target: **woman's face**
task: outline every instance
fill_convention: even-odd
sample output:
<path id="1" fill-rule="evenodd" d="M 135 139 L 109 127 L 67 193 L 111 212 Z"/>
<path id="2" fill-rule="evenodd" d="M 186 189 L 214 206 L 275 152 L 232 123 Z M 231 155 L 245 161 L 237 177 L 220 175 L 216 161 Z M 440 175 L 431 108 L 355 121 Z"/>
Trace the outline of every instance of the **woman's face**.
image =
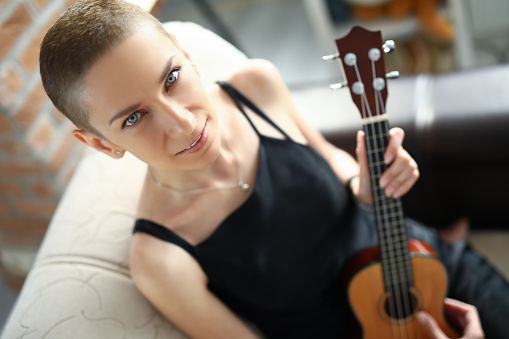
<path id="1" fill-rule="evenodd" d="M 84 78 L 84 97 L 88 110 L 91 124 L 108 140 L 103 142 L 113 148 L 128 151 L 149 165 L 168 170 L 198 169 L 208 165 L 216 158 L 220 147 L 217 115 L 211 102 L 201 83 L 199 75 L 185 53 L 169 39 L 151 27 L 138 30 L 102 57 L 93 65 Z"/>

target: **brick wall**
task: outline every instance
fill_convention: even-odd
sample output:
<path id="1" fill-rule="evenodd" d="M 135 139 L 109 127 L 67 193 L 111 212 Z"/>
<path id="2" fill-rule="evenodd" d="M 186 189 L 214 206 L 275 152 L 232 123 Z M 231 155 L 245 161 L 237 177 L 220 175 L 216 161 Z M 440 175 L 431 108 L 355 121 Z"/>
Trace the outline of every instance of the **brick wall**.
<path id="1" fill-rule="evenodd" d="M 23 278 L 23 270 L 19 270 L 20 266 L 26 265 L 26 257 L 35 254 L 60 197 L 78 162 L 83 149 L 82 145 L 73 138 L 71 133 L 73 126 L 54 108 L 44 92 L 40 78 L 38 63 L 39 47 L 45 33 L 54 21 L 75 1 L 53 0 L 0 0 L 0 260 L 0 274 L 12 288 L 20 288 Z M 20 256 L 13 256 L 23 252 L 24 264 L 16 263 Z"/>
<path id="2" fill-rule="evenodd" d="M 65 10 L 78 0 L 0 0 L 0 277 L 14 290 L 20 289 L 60 198 L 83 153 L 84 146 L 72 136 L 73 125 L 55 109 L 46 95 L 41 82 L 38 64 L 40 44 L 47 30 Z M 163 1 L 149 0 L 128 0 L 153 13 Z"/>

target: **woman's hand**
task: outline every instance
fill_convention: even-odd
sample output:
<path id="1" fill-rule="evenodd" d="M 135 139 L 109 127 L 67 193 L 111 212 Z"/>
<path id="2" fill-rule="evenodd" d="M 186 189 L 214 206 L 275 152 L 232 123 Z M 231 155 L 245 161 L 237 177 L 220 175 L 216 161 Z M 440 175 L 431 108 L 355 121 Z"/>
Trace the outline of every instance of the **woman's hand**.
<path id="1" fill-rule="evenodd" d="M 387 196 L 391 196 L 395 198 L 399 198 L 408 192 L 419 178 L 419 172 L 417 164 L 411 156 L 403 149 L 402 145 L 404 137 L 404 131 L 399 128 L 393 128 L 389 131 L 390 137 L 389 144 L 387 145 L 384 157 L 384 162 L 389 165 L 380 179 L 379 185 L 384 189 Z M 359 201 L 372 205 L 372 195 L 367 155 L 366 150 L 365 135 L 363 131 L 359 131 L 357 135 L 357 145 L 356 152 L 357 158 L 360 168 L 359 179 L 352 182 L 352 190 Z"/>
<path id="2" fill-rule="evenodd" d="M 463 329 L 463 336 L 460 338 L 467 339 L 480 339 L 484 338 L 484 334 L 476 307 L 453 299 L 446 299 L 444 305 L 444 312 L 447 319 L 454 325 Z M 418 321 L 429 336 L 433 339 L 442 339 L 447 338 L 438 326 L 435 320 L 427 312 L 420 312 L 417 316 Z"/>

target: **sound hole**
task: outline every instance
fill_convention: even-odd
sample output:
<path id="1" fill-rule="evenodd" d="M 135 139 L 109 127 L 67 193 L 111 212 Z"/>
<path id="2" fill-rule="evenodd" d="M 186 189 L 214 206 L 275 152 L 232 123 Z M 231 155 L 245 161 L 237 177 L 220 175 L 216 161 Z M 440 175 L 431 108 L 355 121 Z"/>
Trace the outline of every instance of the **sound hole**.
<path id="1" fill-rule="evenodd" d="M 412 315 L 415 311 L 417 307 L 417 299 L 415 295 L 410 291 L 405 289 L 397 289 L 396 291 L 388 293 L 387 296 L 384 307 L 386 312 L 391 318 L 396 319 L 403 319 L 408 317 Z"/>

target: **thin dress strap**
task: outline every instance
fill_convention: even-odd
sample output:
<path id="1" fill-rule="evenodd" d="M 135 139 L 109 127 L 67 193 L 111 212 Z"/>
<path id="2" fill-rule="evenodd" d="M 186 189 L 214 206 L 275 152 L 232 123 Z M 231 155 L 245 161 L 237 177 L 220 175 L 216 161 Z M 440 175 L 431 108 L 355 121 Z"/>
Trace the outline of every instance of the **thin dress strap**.
<path id="1" fill-rule="evenodd" d="M 164 241 L 169 242 L 181 247 L 191 255 L 196 258 L 196 252 L 194 247 L 185 240 L 169 229 L 153 222 L 143 219 L 137 219 L 133 230 L 133 234 L 137 232 L 141 232 L 149 234 Z"/>
<path id="2" fill-rule="evenodd" d="M 289 140 L 293 141 L 291 137 L 285 132 L 270 118 L 262 111 L 247 98 L 228 83 L 223 81 L 219 81 L 216 83 L 227 92 L 234 101 L 238 108 L 242 112 L 257 134 L 261 136 L 261 134 L 256 127 L 243 108 L 242 103 L 266 121 L 271 125 Z"/>

